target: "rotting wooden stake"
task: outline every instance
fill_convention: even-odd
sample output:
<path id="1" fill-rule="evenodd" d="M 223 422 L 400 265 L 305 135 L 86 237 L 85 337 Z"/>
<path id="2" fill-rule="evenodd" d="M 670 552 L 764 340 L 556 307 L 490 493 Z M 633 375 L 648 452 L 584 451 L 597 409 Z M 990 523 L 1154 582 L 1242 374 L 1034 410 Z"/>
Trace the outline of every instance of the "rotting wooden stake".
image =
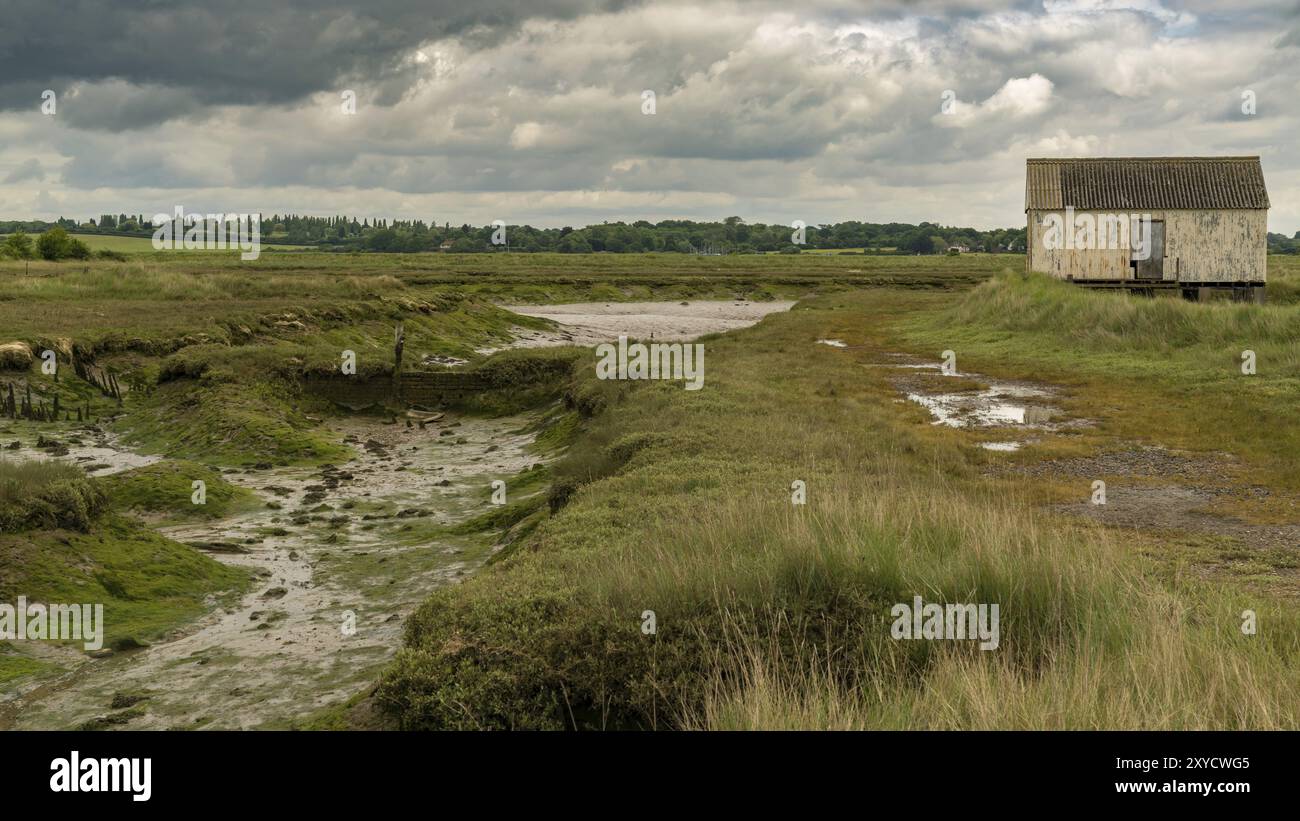
<path id="1" fill-rule="evenodd" d="M 397 324 L 395 332 L 395 352 L 393 374 L 394 393 L 399 403 L 401 403 L 403 398 L 401 373 L 402 371 L 402 359 L 404 344 L 404 323 L 399 321 Z"/>

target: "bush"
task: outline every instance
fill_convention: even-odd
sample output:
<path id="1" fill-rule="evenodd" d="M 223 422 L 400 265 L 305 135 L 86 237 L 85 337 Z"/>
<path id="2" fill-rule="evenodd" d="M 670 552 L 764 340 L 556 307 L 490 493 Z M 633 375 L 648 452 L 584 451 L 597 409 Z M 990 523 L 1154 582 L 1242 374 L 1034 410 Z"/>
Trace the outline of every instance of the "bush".
<path id="1" fill-rule="evenodd" d="M 69 235 L 63 227 L 56 227 L 43 232 L 36 241 L 36 248 L 41 258 L 53 261 L 70 258 L 83 260 L 90 258 L 91 254 L 89 247 L 83 242 Z"/>
<path id="2" fill-rule="evenodd" d="M 36 255 L 31 237 L 21 230 L 19 230 L 9 236 L 0 247 L 0 257 L 5 257 L 17 259 L 32 259 Z"/>
<path id="3" fill-rule="evenodd" d="M 75 466 L 58 461 L 38 460 L 21 462 L 0 461 L 0 532 L 17 532 L 30 529 L 63 527 L 84 532 L 88 530 L 92 519 L 104 506 L 105 494 Z"/>

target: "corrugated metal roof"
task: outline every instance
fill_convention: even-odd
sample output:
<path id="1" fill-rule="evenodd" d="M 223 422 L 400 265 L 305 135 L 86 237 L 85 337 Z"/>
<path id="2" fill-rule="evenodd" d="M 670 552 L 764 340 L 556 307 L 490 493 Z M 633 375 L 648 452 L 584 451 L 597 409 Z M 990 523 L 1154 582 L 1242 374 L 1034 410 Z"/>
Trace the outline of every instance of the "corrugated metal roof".
<path id="1" fill-rule="evenodd" d="M 1269 203 L 1259 156 L 1241 157 L 1061 158 L 1027 159 L 1025 209 L 1058 210 L 1070 206 L 1080 210 L 1194 209 L 1207 208 L 1236 209 L 1268 209 Z"/>

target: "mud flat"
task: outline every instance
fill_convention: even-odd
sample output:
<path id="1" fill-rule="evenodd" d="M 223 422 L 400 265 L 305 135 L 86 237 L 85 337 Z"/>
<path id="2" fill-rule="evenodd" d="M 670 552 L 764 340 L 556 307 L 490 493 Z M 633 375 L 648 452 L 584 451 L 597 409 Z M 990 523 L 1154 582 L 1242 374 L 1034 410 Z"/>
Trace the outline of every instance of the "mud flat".
<path id="1" fill-rule="evenodd" d="M 621 335 L 644 340 L 687 341 L 706 334 L 729 331 L 754 325 L 769 314 L 789 310 L 795 303 L 791 301 L 754 302 L 739 300 L 721 301 L 585 303 L 547 305 L 514 305 L 504 306 L 516 313 L 553 320 L 562 327 L 557 331 L 521 331 L 515 345 L 525 347 L 567 344 L 589 346 L 616 340 Z"/>
<path id="2" fill-rule="evenodd" d="M 47 448 L 40 447 L 39 430 L 33 426 L 25 426 L 21 433 L 0 432 L 0 456 L 14 461 L 56 459 L 72 462 L 83 468 L 90 476 L 106 476 L 126 470 L 149 465 L 159 461 L 162 457 L 135 453 L 122 446 L 117 435 L 94 424 L 87 424 L 58 435 L 56 446 Z M 17 448 L 8 447 L 15 443 L 19 444 Z"/>
<path id="3" fill-rule="evenodd" d="M 5 707 L 17 728 L 72 728 L 91 723 L 129 728 L 243 728 L 284 726 L 362 691 L 399 646 L 403 619 L 437 586 L 455 583 L 481 565 L 494 551 L 486 538 L 452 535 L 442 528 L 490 510 L 493 480 L 507 480 L 545 460 L 530 453 L 532 416 L 492 419 L 448 418 L 423 430 L 366 418 L 338 420 L 328 426 L 339 440 L 352 446 L 356 457 L 340 465 L 226 472 L 225 479 L 255 491 L 268 506 L 215 521 L 165 528 L 162 533 L 250 571 L 256 581 L 248 594 L 151 647 L 86 661 L 58 680 L 27 693 Z"/>

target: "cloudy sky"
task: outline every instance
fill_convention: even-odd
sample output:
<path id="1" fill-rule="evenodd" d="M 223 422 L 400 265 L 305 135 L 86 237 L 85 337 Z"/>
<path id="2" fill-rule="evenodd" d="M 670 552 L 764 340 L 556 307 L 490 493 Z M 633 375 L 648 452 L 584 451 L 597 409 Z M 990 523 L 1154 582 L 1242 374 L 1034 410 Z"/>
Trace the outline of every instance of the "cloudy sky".
<path id="1" fill-rule="evenodd" d="M 516 0 L 280 0 L 98 2 L 8 0 L 0 35 L 0 218 L 92 217 L 104 212 L 286 212 L 561 226 L 613 220 L 741 217 L 754 222 L 931 221 L 984 228 L 1022 224 L 1025 157 L 1261 154 L 1273 205 L 1269 228 L 1290 234 L 1300 229 L 1300 1 L 1082 0 L 855 2 Z M 54 114 L 42 112 L 44 91 L 54 91 Z"/>

